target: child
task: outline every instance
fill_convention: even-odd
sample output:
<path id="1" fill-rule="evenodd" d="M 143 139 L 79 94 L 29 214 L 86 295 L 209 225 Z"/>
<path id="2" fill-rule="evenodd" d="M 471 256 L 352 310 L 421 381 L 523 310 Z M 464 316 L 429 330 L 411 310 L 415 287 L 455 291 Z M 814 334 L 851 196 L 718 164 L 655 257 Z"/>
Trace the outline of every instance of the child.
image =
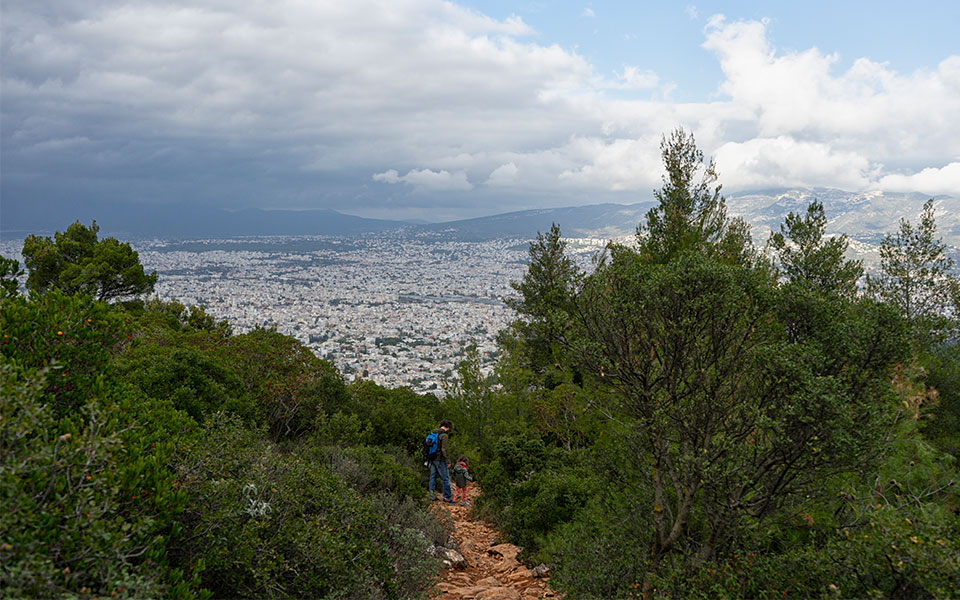
<path id="1" fill-rule="evenodd" d="M 459 456 L 457 463 L 453 470 L 456 488 L 453 500 L 457 502 L 459 496 L 461 506 L 468 506 L 469 502 L 467 499 L 467 489 L 468 481 L 474 481 L 467 468 L 468 459 L 464 456 Z"/>

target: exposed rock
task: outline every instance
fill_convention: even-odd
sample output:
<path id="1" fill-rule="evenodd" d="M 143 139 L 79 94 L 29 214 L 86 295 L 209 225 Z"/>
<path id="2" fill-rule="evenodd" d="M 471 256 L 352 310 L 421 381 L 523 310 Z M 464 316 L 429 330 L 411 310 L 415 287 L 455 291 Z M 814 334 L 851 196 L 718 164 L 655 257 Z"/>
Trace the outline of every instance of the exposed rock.
<path id="1" fill-rule="evenodd" d="M 520 593 L 516 589 L 507 587 L 498 587 L 494 588 L 489 588 L 475 596 L 475 600 L 522 600 Z"/>
<path id="2" fill-rule="evenodd" d="M 463 569 L 467 567 L 467 562 L 464 556 L 455 550 L 448 548 L 440 548 L 440 557 L 445 567 L 457 569 Z"/>
<path id="3" fill-rule="evenodd" d="M 442 511 L 453 518 L 454 524 L 453 536 L 461 554 L 448 547 L 436 550 L 449 567 L 442 574 L 442 580 L 434 589 L 441 595 L 439 600 L 541 600 L 545 598 L 563 598 L 550 590 L 547 579 L 548 567 L 542 565 L 530 570 L 516 559 L 522 548 L 508 543 L 497 543 L 501 538 L 497 532 L 484 522 L 471 520 L 470 507 L 438 504 L 434 504 L 435 510 Z M 463 559 L 462 563 L 447 560 L 448 553 L 453 553 Z M 463 566 L 453 567 L 455 563 Z"/>
<path id="4" fill-rule="evenodd" d="M 550 570 L 550 567 L 543 563 L 541 563 L 532 570 L 533 577 L 542 578 L 547 576 Z"/>
<path id="5" fill-rule="evenodd" d="M 507 559 L 516 559 L 517 554 L 522 550 L 520 547 L 510 544 L 499 544 L 488 549 L 488 553 L 495 555 L 499 555 Z"/>

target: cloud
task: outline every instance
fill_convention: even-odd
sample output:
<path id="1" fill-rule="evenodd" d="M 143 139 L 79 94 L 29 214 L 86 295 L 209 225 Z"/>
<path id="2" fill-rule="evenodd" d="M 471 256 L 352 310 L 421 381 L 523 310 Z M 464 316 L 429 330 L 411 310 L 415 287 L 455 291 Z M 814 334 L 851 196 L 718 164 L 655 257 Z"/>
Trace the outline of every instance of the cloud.
<path id="1" fill-rule="evenodd" d="M 590 7 L 589 6 L 584 8 L 581 14 L 582 17 L 593 18 L 596 16 L 594 10 Z"/>
<path id="2" fill-rule="evenodd" d="M 508 186 L 517 182 L 519 170 L 513 161 L 499 166 L 491 173 L 486 182 L 487 185 L 496 186 Z"/>
<path id="3" fill-rule="evenodd" d="M 859 152 L 879 164 L 894 165 L 907 156 L 928 158 L 931 149 L 938 156 L 960 157 L 960 137 L 953 133 L 960 122 L 960 56 L 947 57 L 934 71 L 924 70 L 902 76 L 884 64 L 859 57 L 846 72 L 834 73 L 840 57 L 836 54 L 825 54 L 815 48 L 778 55 L 766 37 L 766 25 L 757 21 L 728 22 L 721 16 L 714 16 L 708 22 L 704 47 L 718 55 L 725 77 L 719 92 L 729 97 L 729 101 L 744 110 L 762 137 L 788 136 L 830 144 L 834 149 Z"/>
<path id="4" fill-rule="evenodd" d="M 955 196 L 960 195 L 960 162 L 953 162 L 941 168 L 926 168 L 919 172 L 911 175 L 893 174 L 885 175 L 878 180 L 880 189 L 893 192 L 919 192 L 932 195 L 943 194 Z"/>
<path id="5" fill-rule="evenodd" d="M 269 202 L 288 207 L 328 206 L 352 212 L 375 206 L 444 204 L 451 212 L 478 205 L 489 211 L 647 198 L 660 181 L 659 137 L 680 125 L 692 131 L 706 154 L 715 156 L 726 191 L 782 186 L 907 190 L 956 194 L 960 132 L 960 54 L 908 74 L 866 57 L 848 61 L 826 49 L 779 50 L 772 44 L 764 20 L 734 21 L 717 14 L 706 22 L 703 45 L 719 63 L 723 76 L 714 96 L 699 102 L 673 102 L 671 73 L 654 71 L 636 58 L 619 73 L 600 74 L 584 56 L 546 40 L 516 15 L 500 20 L 444 0 L 357 0 L 353 2 L 178 0 L 94 0 L 82 3 L 38 0 L 3 4 L 1 27 L 3 203 L 29 203 L 37 196 L 113 197 L 146 201 L 187 200 L 237 206 Z M 695 6 L 687 6 L 687 16 L 700 18 Z"/>
<path id="6" fill-rule="evenodd" d="M 696 6 L 692 5 L 687 5 L 684 12 L 692 20 L 696 20 L 699 16 L 699 12 Z"/>
<path id="7" fill-rule="evenodd" d="M 867 159 L 854 152 L 837 151 L 827 143 L 798 141 L 788 136 L 780 136 L 775 138 L 756 138 L 743 143 L 729 142 L 720 147 L 716 153 L 716 161 L 721 172 L 721 180 L 728 189 L 749 189 L 803 187 L 823 187 L 853 190 L 860 190 L 870 185 L 871 165 Z"/>
<path id="8" fill-rule="evenodd" d="M 620 89 L 646 89 L 655 88 L 659 83 L 659 78 L 657 74 L 651 70 L 642 70 L 638 67 L 625 65 L 622 73 L 615 74 L 618 82 L 611 86 Z"/>
<path id="9" fill-rule="evenodd" d="M 384 172 L 372 175 L 373 180 L 390 184 L 405 183 L 421 190 L 436 191 L 466 191 L 472 189 L 473 185 L 468 181 L 466 173 L 462 171 L 452 173 L 444 170 L 434 172 L 428 169 L 411 170 L 405 176 L 400 176 L 396 170 L 391 169 Z"/>

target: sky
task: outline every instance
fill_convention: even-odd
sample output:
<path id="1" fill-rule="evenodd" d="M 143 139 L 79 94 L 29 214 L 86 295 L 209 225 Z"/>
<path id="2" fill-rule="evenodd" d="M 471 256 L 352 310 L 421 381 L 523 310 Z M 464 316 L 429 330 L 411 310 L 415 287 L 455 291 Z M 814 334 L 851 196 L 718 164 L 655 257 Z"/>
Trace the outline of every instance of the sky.
<path id="1" fill-rule="evenodd" d="M 30 209 L 72 221 L 74 212 L 94 203 L 205 205 L 224 208 L 332 209 L 368 217 L 441 221 L 533 208 L 649 200 L 661 181 L 660 139 L 678 126 L 693 133 L 701 150 L 716 162 L 725 193 L 796 187 L 960 195 L 960 1 L 905 2 L 608 2 L 384 0 L 84 0 L 4 0 L 0 8 L 0 215 Z"/>

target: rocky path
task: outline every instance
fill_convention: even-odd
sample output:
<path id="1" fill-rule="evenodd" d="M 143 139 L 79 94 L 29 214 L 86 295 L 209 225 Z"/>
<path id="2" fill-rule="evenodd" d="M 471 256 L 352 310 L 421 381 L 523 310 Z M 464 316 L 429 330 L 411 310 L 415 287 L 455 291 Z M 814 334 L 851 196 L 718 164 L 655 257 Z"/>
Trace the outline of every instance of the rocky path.
<path id="1" fill-rule="evenodd" d="M 545 566 L 530 570 L 515 559 L 521 548 L 511 544 L 499 543 L 500 534 L 485 523 L 472 519 L 471 508 L 437 502 L 433 505 L 437 511 L 446 511 L 452 518 L 455 525 L 454 538 L 455 552 L 447 552 L 445 561 L 448 565 L 442 574 L 440 583 L 436 587 L 439 600 L 523 600 L 558 599 L 562 597 L 549 589 Z"/>

